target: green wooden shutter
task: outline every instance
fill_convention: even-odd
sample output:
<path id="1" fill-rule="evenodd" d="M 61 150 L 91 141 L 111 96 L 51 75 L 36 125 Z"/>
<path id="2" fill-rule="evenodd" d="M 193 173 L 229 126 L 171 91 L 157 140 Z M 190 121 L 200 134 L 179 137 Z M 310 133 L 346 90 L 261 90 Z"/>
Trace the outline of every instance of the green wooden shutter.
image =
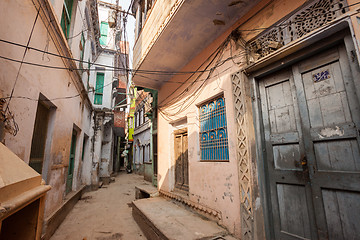
<path id="1" fill-rule="evenodd" d="M 103 94 L 104 78 L 104 73 L 97 73 L 96 81 L 95 92 L 94 104 L 99 105 L 103 104 L 102 103 Z"/>
<path id="2" fill-rule="evenodd" d="M 103 45 L 107 45 L 107 41 L 108 29 L 108 23 L 106 22 L 101 22 L 100 31 L 101 35 L 100 40 L 100 44 Z"/>
<path id="3" fill-rule="evenodd" d="M 71 19 L 72 9 L 73 4 L 73 0 L 65 0 L 64 3 L 62 14 L 61 23 L 60 21 L 61 27 L 64 33 L 66 38 L 70 37 L 69 36 Z"/>

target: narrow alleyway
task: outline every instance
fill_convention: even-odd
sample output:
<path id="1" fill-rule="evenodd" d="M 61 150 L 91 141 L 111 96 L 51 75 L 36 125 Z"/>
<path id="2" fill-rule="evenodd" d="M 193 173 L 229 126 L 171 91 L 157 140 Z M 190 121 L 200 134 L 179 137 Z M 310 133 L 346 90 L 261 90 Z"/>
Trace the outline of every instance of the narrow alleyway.
<path id="1" fill-rule="evenodd" d="M 115 179 L 115 182 L 105 186 L 96 191 L 85 193 L 54 234 L 50 240 L 123 240 L 128 239 L 137 240 L 146 239 L 142 232 L 132 217 L 130 204 L 135 198 L 135 186 L 146 184 L 151 184 L 143 180 L 143 176 L 121 172 Z"/>

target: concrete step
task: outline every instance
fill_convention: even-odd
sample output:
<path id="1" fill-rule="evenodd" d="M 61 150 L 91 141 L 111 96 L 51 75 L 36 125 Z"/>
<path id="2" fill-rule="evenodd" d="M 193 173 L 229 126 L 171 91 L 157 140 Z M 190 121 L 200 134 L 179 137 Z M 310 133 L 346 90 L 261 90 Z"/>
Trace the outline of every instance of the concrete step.
<path id="1" fill-rule="evenodd" d="M 211 240 L 235 240 L 225 229 L 217 225 L 215 222 L 205 219 L 197 214 L 190 211 L 172 202 L 161 197 L 155 197 L 153 198 L 147 198 L 133 201 L 132 213 L 135 220 L 142 230 L 144 234 L 148 239 L 153 240 Z"/>
<path id="2" fill-rule="evenodd" d="M 143 184 L 135 186 L 135 197 L 136 199 L 149 198 L 160 196 L 159 195 L 157 188 L 150 184 L 151 183 L 147 184 L 143 183 Z"/>

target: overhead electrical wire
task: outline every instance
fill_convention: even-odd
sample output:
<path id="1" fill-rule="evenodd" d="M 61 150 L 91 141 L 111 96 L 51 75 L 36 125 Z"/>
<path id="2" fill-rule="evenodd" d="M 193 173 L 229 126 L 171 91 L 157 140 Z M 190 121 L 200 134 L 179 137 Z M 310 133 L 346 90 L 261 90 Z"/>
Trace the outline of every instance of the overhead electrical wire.
<path id="1" fill-rule="evenodd" d="M 35 99 L 30 97 L 22 96 L 12 96 L 13 99 L 25 99 L 35 101 L 45 102 L 59 100 L 75 98 L 80 96 L 81 94 L 82 93 L 78 93 L 78 94 L 70 96 L 60 97 L 48 99 L 42 100 L 44 99 Z M 104 89 L 106 87 L 112 84 L 114 82 L 111 82 L 106 84 L 101 87 L 92 90 L 84 91 L 88 94 L 89 93 L 96 92 L 98 90 Z M 10 95 L 9 97 L 4 97 L 0 98 L 6 100 L 6 99 L 10 99 Z"/>
<path id="2" fill-rule="evenodd" d="M 9 97 L 1 98 L 4 99 L 8 99 L 5 111 L 10 117 L 5 118 L 6 121 L 13 120 L 13 135 L 15 136 L 19 130 L 14 118 L 9 108 L 10 103 L 12 98 L 16 98 L 13 95 L 20 71 L 23 65 L 23 64 L 54 69 L 64 69 L 72 71 L 77 70 L 87 70 L 91 71 L 90 67 L 93 65 L 105 67 L 105 70 L 117 71 L 118 70 L 126 71 L 126 75 L 129 82 L 128 74 L 137 74 L 144 78 L 144 74 L 159 75 L 172 75 L 191 74 L 184 82 L 173 82 L 181 84 L 159 104 L 159 113 L 165 117 L 174 116 L 187 109 L 196 99 L 200 94 L 206 81 L 210 79 L 212 72 L 218 67 L 230 59 L 236 64 L 232 55 L 232 45 L 228 38 L 220 45 L 222 49 L 217 48 L 216 51 L 211 54 L 209 58 L 204 61 L 195 71 L 169 71 L 130 69 L 127 64 L 127 58 L 125 61 L 125 68 L 121 68 L 95 63 L 97 59 L 106 48 L 101 48 L 95 59 L 90 65 L 89 69 L 71 68 L 67 67 L 51 66 L 43 64 L 28 62 L 24 61 L 26 54 L 29 50 L 33 50 L 47 54 L 65 59 L 85 63 L 89 62 L 77 59 L 63 56 L 59 54 L 52 53 L 47 51 L 35 48 L 29 46 L 31 37 L 37 20 L 39 15 L 39 12 L 42 7 L 40 6 L 37 10 L 37 14 L 28 40 L 27 45 L 20 44 L 2 39 L 0 41 L 6 43 L 25 48 L 24 54 L 22 60 L 18 60 L 3 56 L 0 56 L 0 58 L 10 61 L 21 63 L 20 64 L 15 81 Z M 308 18 L 297 21 L 294 21 L 290 23 L 283 23 L 273 26 L 263 28 L 245 29 L 237 29 L 237 32 L 264 31 L 274 27 L 283 28 L 295 23 L 305 21 Z M 220 63 L 221 58 L 224 50 L 228 42 L 230 42 L 231 57 L 224 60 Z M 126 21 L 132 4 L 130 4 L 129 9 L 125 15 L 123 23 L 124 27 L 124 36 L 124 40 L 126 45 Z M 207 76 L 204 80 L 200 80 L 201 84 L 194 90 L 191 89 L 205 72 L 209 72 Z M 166 113 L 161 109 L 171 106 L 170 109 L 180 108 L 174 113 Z M 79 97 L 82 93 L 76 94 L 78 95 L 62 97 L 51 99 L 49 101 Z M 340 8 L 332 11 L 339 11 L 360 4 L 360 1 Z M 177 95 L 173 97 L 173 94 L 181 88 L 186 83 L 190 84 Z M 208 61 L 211 56 L 215 56 L 204 69 L 200 70 L 204 64 Z M 184 99 L 180 99 L 190 91 L 194 94 Z M 199 74 L 194 81 L 188 83 L 188 80 L 193 78 L 195 74 Z M 18 98 L 22 98 L 31 100 L 40 101 L 39 99 L 32 99 L 27 97 L 19 96 Z M 218 58 L 213 68 L 208 67 L 212 64 L 216 57 Z M 81 32 L 69 38 L 74 38 L 84 32 L 84 29 Z M 309 19 L 313 18 L 317 19 L 318 15 L 314 17 L 309 17 Z M 52 24 L 50 19 L 48 25 Z M 155 79 L 150 79 L 153 81 L 158 81 Z M 172 81 L 163 81 L 167 83 Z M 82 19 L 84 25 L 84 19 Z M 86 29 L 87 32 L 90 29 Z M 226 45 L 223 45 L 225 41 Z M 47 31 L 49 32 L 48 26 Z M 219 53 L 221 53 L 219 58 Z M 91 91 L 86 92 L 90 93 Z"/>
<path id="3" fill-rule="evenodd" d="M 144 74 L 165 75 L 189 74 L 203 72 L 201 71 L 171 71 L 149 70 L 145 70 L 125 68 L 119 68 L 102 64 L 96 64 L 95 61 L 92 65 L 100 66 L 102 67 L 108 68 L 110 69 L 104 69 L 107 70 L 111 69 L 113 71 L 119 70 L 123 70 L 128 71 L 133 74 L 142 73 Z M 41 52 L 45 54 L 48 54 L 53 56 L 60 57 L 65 59 L 77 61 L 78 62 L 87 63 L 87 61 L 77 59 L 64 56 L 39 49 L 32 47 L 28 46 L 28 49 Z M 247 29 L 238 29 L 239 32 L 247 32 L 252 31 L 267 30 L 274 27 L 279 27 L 290 26 L 290 22 L 286 24 L 281 24 L 274 26 L 261 28 Z M 26 46 L 25 45 L 6 40 L 0 38 L 0 42 L 2 42 L 26 48 Z M 333 10 L 333 11 L 337 11 L 341 10 L 360 4 L 360 2 L 359 2 L 348 5 L 349 6 L 344 6 L 338 9 Z M 81 70 L 85 70 L 83 69 L 71 69 L 62 67 L 50 66 L 50 68 L 58 69 Z M 47 65 L 35 64 L 33 65 L 38 66 L 47 67 Z M 2 58 L 9 60 L 15 60 L 10 58 L 2 56 Z M 310 17 L 305 19 L 317 18 L 316 15 L 315 17 Z M 34 63 L 25 63 L 31 65 Z M 296 22 L 292 22 L 291 25 L 292 24 Z M 126 16 L 129 14 L 125 14 Z"/>
<path id="4" fill-rule="evenodd" d="M 197 73 L 201 73 L 208 72 L 213 70 L 213 68 L 203 70 L 199 70 L 203 65 L 203 64 L 198 68 L 194 71 L 167 71 L 145 70 L 138 70 L 127 68 L 119 68 L 102 64 L 98 64 L 94 61 L 92 64 L 96 66 L 102 66 L 100 67 L 111 68 L 109 69 L 105 69 L 106 71 L 109 70 L 113 71 L 120 70 L 124 70 L 129 71 L 130 74 L 134 73 L 140 75 L 139 73 L 145 74 L 160 75 L 164 74 L 165 75 L 169 74 L 173 75 L 180 74 L 192 74 L 183 82 L 175 82 L 181 84 L 173 93 L 177 91 L 177 90 Z M 31 65 L 41 67 L 56 69 L 64 69 L 72 71 L 77 70 L 88 70 L 92 71 L 97 69 L 87 69 L 73 68 L 54 66 L 23 61 L 18 60 L 3 56 L 0 56 L 0 58 L 11 61 L 16 62 L 23 64 Z M 64 56 L 39 49 L 25 45 L 1 39 L 0 38 L 0 42 L 14 45 L 28 49 L 36 51 L 54 56 L 85 63 L 89 62 L 77 59 Z M 275 26 L 270 26 L 272 27 L 264 28 L 249 29 L 243 30 L 239 29 L 239 31 L 251 31 L 266 30 Z M 351 7 L 360 4 L 359 2 L 352 4 L 333 11 L 336 11 Z M 161 80 L 151 79 L 154 81 L 159 81 L 164 82 Z M 185 92 L 189 91 L 186 87 Z M 281 24 L 277 26 L 286 26 Z M 163 101 L 167 100 L 169 98 L 165 98 Z M 200 80 L 204 82 L 207 80 Z M 167 82 L 171 82 L 173 81 L 164 81 Z M 194 83 L 198 81 L 196 80 Z"/>
<path id="5" fill-rule="evenodd" d="M 176 91 L 176 90 L 172 93 L 167 96 L 159 105 L 159 111 L 163 116 L 168 118 L 171 116 L 175 116 L 182 112 L 190 106 L 194 101 L 190 101 L 189 99 L 191 98 L 195 100 L 197 98 L 198 94 L 195 98 L 193 93 L 197 94 L 202 87 L 203 85 L 202 83 L 201 86 L 200 86 L 190 94 L 189 93 L 187 99 L 182 99 L 182 95 L 185 93 L 189 91 L 189 86 L 186 88 L 180 93 L 175 97 L 171 97 Z M 172 109 L 177 109 L 177 111 L 170 114 L 171 113 L 167 113 L 163 110 L 163 108 Z M 232 55 L 232 45 L 230 40 L 230 53 L 231 57 L 228 59 L 231 59 L 234 63 L 235 64 L 240 64 L 234 62 L 234 59 Z M 359 4 L 360 2 L 354 4 L 335 10 L 335 11 L 350 7 Z M 161 103 L 166 101 L 169 97 L 173 98 L 165 104 L 161 105 Z M 209 73 L 209 74 L 205 79 L 205 81 L 208 80 L 211 73 Z M 252 30 L 255 31 L 260 30 L 260 29 L 256 29 Z M 185 103 L 189 101 L 191 102 L 185 105 Z M 284 26 L 284 24 L 280 24 L 279 26 Z M 218 67 L 216 63 L 214 68 Z M 269 27 L 273 29 L 274 26 Z M 242 31 L 240 28 L 238 31 Z M 187 82 L 187 80 L 183 82 Z M 195 81 L 192 82 L 196 82 L 196 79 Z M 169 107 L 167 106 L 172 105 Z M 356 14 L 358 13 L 353 13 Z M 270 28 L 265 28 L 268 29 Z M 192 83 L 190 86 L 191 87 Z"/>

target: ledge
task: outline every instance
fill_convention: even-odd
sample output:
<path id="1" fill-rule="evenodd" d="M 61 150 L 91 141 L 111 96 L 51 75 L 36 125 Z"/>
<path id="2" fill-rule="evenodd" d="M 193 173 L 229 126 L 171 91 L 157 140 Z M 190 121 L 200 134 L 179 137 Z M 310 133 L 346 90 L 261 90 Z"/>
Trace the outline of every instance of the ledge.
<path id="1" fill-rule="evenodd" d="M 4 219 L 10 215 L 36 200 L 44 196 L 46 192 L 50 190 L 52 188 L 48 185 L 40 185 L 40 186 L 25 192 L 5 202 L 1 203 L 0 210 L 0 221 Z"/>
<path id="2" fill-rule="evenodd" d="M 220 221 L 222 220 L 221 212 L 211 208 L 192 201 L 183 196 L 180 195 L 172 192 L 171 193 L 163 190 L 159 190 L 160 196 L 162 196 L 168 199 L 171 199 L 183 204 L 199 212 L 200 214 L 205 215 L 205 216 L 215 220 Z"/>
<path id="3" fill-rule="evenodd" d="M 75 191 L 71 192 L 65 197 L 64 202 L 61 206 L 48 217 L 44 222 L 45 229 L 44 230 L 45 234 L 41 237 L 42 240 L 46 240 L 50 239 L 57 229 L 74 206 L 81 197 L 86 187 L 84 184 L 78 191 Z"/>

